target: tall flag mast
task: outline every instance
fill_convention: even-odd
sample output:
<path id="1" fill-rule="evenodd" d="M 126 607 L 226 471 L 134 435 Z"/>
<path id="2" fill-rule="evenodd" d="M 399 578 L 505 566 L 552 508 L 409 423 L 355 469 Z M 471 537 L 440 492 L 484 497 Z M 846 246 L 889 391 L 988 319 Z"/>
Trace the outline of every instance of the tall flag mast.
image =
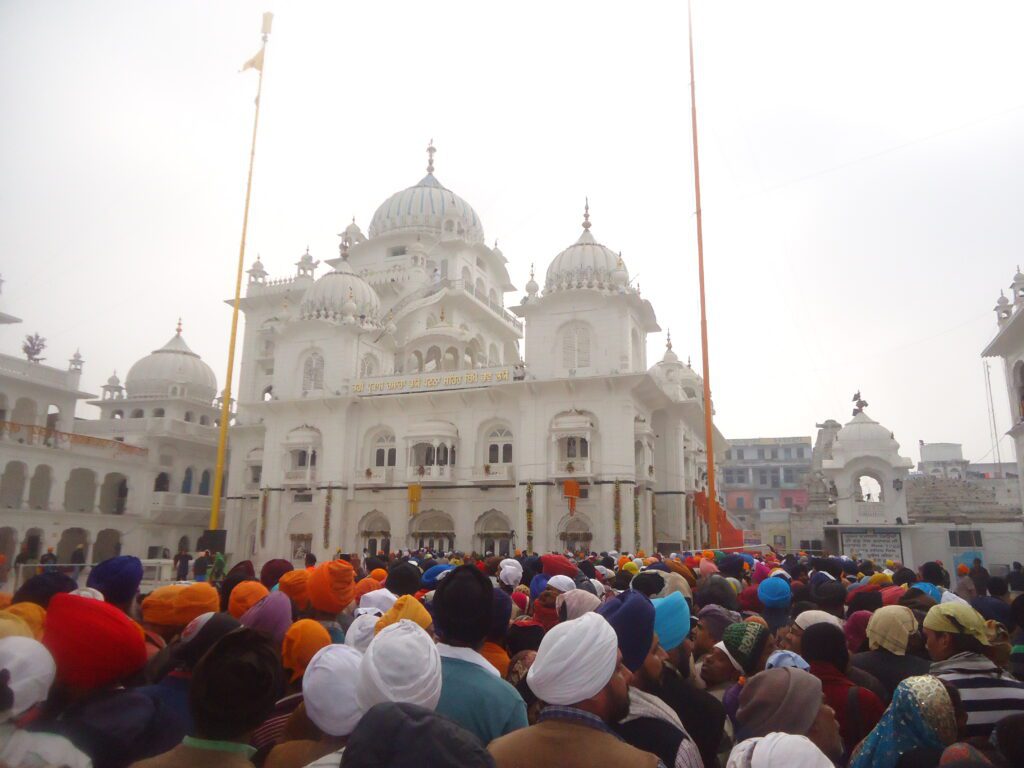
<path id="1" fill-rule="evenodd" d="M 268 12 L 263 14 L 262 31 L 262 44 L 260 50 L 242 66 L 242 71 L 255 68 L 259 72 L 247 183 L 233 305 L 226 379 L 223 392 L 214 484 L 209 524 L 210 532 L 218 529 L 223 488 L 224 468 L 231 403 L 232 383 L 242 281 L 249 210 L 250 206 L 257 133 L 259 118 L 266 46 L 271 29 L 273 14 Z"/>
<path id="2" fill-rule="evenodd" d="M 688 26 L 692 134 L 698 259 L 703 377 L 703 390 L 705 425 L 705 444 L 707 459 L 707 483 L 709 538 L 709 544 L 712 548 L 719 546 L 718 518 L 719 512 L 715 487 L 714 438 L 713 429 L 705 290 L 702 226 L 702 216 L 699 165 L 697 115 L 695 87 L 691 0 L 688 0 Z"/>

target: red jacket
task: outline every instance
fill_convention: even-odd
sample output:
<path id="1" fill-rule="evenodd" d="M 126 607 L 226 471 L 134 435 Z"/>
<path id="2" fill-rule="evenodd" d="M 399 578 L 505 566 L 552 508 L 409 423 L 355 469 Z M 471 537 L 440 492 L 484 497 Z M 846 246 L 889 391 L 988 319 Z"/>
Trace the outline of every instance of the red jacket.
<path id="1" fill-rule="evenodd" d="M 878 696 L 865 688 L 858 687 L 833 665 L 827 662 L 811 661 L 809 671 L 821 680 L 826 703 L 835 711 L 846 753 L 850 754 L 857 745 L 878 723 L 885 710 L 885 706 Z M 856 708 L 859 712 L 850 711 L 850 691 L 856 687 Z"/>

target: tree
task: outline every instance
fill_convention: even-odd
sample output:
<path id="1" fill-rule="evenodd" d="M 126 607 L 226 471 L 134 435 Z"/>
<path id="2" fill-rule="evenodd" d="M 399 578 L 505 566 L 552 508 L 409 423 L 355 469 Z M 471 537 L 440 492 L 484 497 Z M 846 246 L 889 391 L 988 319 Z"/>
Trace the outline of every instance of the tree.
<path id="1" fill-rule="evenodd" d="M 37 363 L 45 359 L 40 356 L 46 347 L 46 339 L 42 337 L 37 333 L 25 336 L 25 342 L 23 343 L 22 350 L 28 360 Z"/>

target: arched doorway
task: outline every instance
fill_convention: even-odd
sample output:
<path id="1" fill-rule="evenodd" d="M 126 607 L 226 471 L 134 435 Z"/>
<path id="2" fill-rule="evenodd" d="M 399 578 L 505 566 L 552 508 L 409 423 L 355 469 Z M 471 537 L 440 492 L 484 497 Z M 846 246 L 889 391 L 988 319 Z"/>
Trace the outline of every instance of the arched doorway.
<path id="1" fill-rule="evenodd" d="M 95 504 L 97 485 L 95 473 L 91 469 L 75 468 L 70 474 L 65 486 L 64 509 L 69 512 L 94 512 Z"/>
<path id="2" fill-rule="evenodd" d="M 4 527 L 0 529 L 0 554 L 6 557 L 6 563 L 9 565 L 13 563 L 17 548 L 18 543 L 16 530 L 12 527 Z"/>
<path id="3" fill-rule="evenodd" d="M 475 538 L 474 545 L 481 554 L 491 554 L 506 557 L 510 555 L 512 548 L 512 530 L 507 516 L 495 508 L 484 513 L 477 521 L 475 525 Z"/>
<path id="4" fill-rule="evenodd" d="M 121 545 L 121 533 L 114 529 L 103 529 L 98 534 L 96 538 L 96 542 L 93 548 L 93 558 L 94 562 L 99 563 L 116 556 L 120 555 Z"/>
<path id="5" fill-rule="evenodd" d="M 365 515 L 359 523 L 359 536 L 365 550 L 371 555 L 389 554 L 390 550 L 391 530 L 390 523 L 382 512 L 375 509 Z"/>
<path id="6" fill-rule="evenodd" d="M 29 507 L 34 510 L 45 510 L 49 509 L 50 503 L 50 494 L 53 476 L 52 469 L 47 465 L 42 464 L 37 466 L 33 474 L 29 489 Z"/>
<path id="7" fill-rule="evenodd" d="M 24 462 L 12 461 L 7 464 L 0 479 L 0 507 L 11 509 L 19 509 L 23 505 L 27 476 L 27 466 Z"/>
<path id="8" fill-rule="evenodd" d="M 17 399 L 11 416 L 11 421 L 18 424 L 35 425 L 38 417 L 38 405 L 33 399 L 21 397 Z M 23 431 L 19 437 L 18 442 L 29 442 L 29 435 Z"/>
<path id="9" fill-rule="evenodd" d="M 590 520 L 584 515 L 578 512 L 574 516 L 567 515 L 560 521 L 558 538 L 564 549 L 575 552 L 590 552 L 593 537 Z"/>
<path id="10" fill-rule="evenodd" d="M 88 561 L 88 533 L 84 528 L 76 527 L 64 529 L 55 552 L 59 563 L 70 563 L 72 555 L 76 548 L 80 545 L 86 547 L 86 561 Z"/>
<path id="11" fill-rule="evenodd" d="M 26 532 L 25 537 L 22 543 L 26 548 L 28 556 L 32 560 L 38 560 L 42 552 L 43 532 L 41 528 L 31 528 Z M 21 574 L 27 577 L 28 574 Z"/>
<path id="12" fill-rule="evenodd" d="M 455 536 L 453 519 L 446 513 L 439 510 L 430 509 L 419 513 L 412 519 L 410 537 L 412 547 L 434 551 L 449 552 L 455 550 Z"/>
<path id="13" fill-rule="evenodd" d="M 306 555 L 311 551 L 313 539 L 313 527 L 312 516 L 307 512 L 302 512 L 292 517 L 287 526 L 287 534 L 289 541 L 289 558 L 296 567 L 304 567 Z"/>
<path id="14" fill-rule="evenodd" d="M 100 493 L 100 512 L 106 514 L 125 514 L 128 491 L 127 477 L 120 473 L 114 472 L 106 474 Z"/>

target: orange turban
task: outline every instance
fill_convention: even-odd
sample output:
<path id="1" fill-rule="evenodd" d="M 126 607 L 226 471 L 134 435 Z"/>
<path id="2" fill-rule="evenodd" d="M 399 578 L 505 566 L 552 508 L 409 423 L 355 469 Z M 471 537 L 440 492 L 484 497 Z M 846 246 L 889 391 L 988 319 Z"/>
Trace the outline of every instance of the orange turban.
<path id="1" fill-rule="evenodd" d="M 302 619 L 292 624 L 285 634 L 282 643 L 282 664 L 284 668 L 291 671 L 291 681 L 293 682 L 301 677 L 312 658 L 319 650 L 331 644 L 331 639 L 327 630 L 317 621 L 310 619 Z"/>
<path id="2" fill-rule="evenodd" d="M 969 567 L 966 564 L 962 563 L 957 566 L 957 573 L 962 576 L 967 575 L 970 571 Z"/>
<path id="3" fill-rule="evenodd" d="M 668 568 L 672 571 L 682 576 L 689 584 L 692 587 L 696 586 L 696 578 L 692 570 L 680 561 L 673 559 L 669 559 L 665 561 Z"/>
<path id="4" fill-rule="evenodd" d="M 371 577 L 367 577 L 360 580 L 355 586 L 353 593 L 353 598 L 357 604 L 362 596 L 369 592 L 384 588 L 381 582 Z"/>
<path id="5" fill-rule="evenodd" d="M 300 610 L 307 609 L 309 601 L 308 583 L 311 571 L 304 569 L 297 569 L 286 573 L 280 577 L 278 584 L 279 591 L 287 595 Z"/>
<path id="6" fill-rule="evenodd" d="M 44 633 L 46 614 L 46 610 L 34 603 L 24 602 L 20 602 L 9 606 L 6 610 L 7 613 L 14 615 L 23 620 L 29 627 L 32 632 L 35 639 L 40 640 Z"/>
<path id="7" fill-rule="evenodd" d="M 228 611 L 235 619 L 239 618 L 250 608 L 269 594 L 269 590 L 259 581 L 244 581 L 236 585 L 232 590 L 229 598 Z"/>
<path id="8" fill-rule="evenodd" d="M 173 626 L 185 626 L 195 618 L 205 613 L 220 611 L 220 598 L 216 589 L 207 582 L 198 582 L 187 586 L 175 595 L 173 599 Z"/>
<path id="9" fill-rule="evenodd" d="M 12 593 L 0 593 L 0 609 L 6 608 L 11 604 L 13 597 Z"/>
<path id="10" fill-rule="evenodd" d="M 387 571 L 382 568 L 375 568 L 370 572 L 369 576 L 374 579 L 383 584 L 387 577 Z"/>
<path id="11" fill-rule="evenodd" d="M 180 626 L 176 614 L 174 602 L 177 595 L 188 587 L 183 584 L 172 584 L 155 589 L 143 599 L 141 608 L 143 621 L 150 624 L 173 627 Z"/>
<path id="12" fill-rule="evenodd" d="M 375 626 L 375 634 L 379 632 L 386 627 L 403 619 L 407 619 L 413 621 L 425 630 L 432 625 L 433 619 L 425 607 L 412 595 L 405 595 L 398 598 L 392 606 L 377 622 Z"/>
<path id="13" fill-rule="evenodd" d="M 355 572 L 351 564 L 342 560 L 333 560 L 323 562 L 312 570 L 308 583 L 309 600 L 317 611 L 336 614 L 343 610 L 353 599 L 353 587 Z"/>

